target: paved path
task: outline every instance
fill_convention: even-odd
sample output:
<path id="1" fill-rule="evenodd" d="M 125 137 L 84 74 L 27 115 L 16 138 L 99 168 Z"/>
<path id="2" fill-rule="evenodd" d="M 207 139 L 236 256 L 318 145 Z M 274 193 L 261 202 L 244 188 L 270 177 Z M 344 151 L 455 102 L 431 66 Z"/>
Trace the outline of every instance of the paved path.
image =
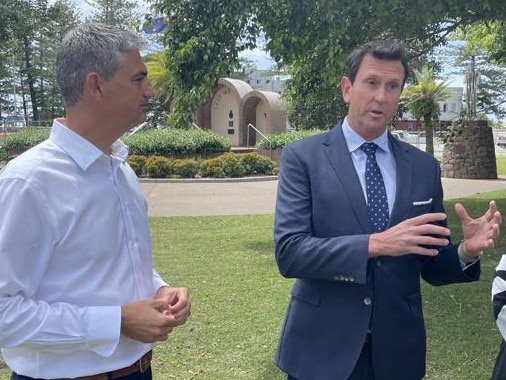
<path id="1" fill-rule="evenodd" d="M 142 187 L 147 197 L 150 216 L 194 216 L 217 215 L 264 214 L 273 214 L 274 210 L 277 182 L 275 178 L 252 181 L 244 181 L 216 180 L 212 181 L 198 180 L 178 181 L 166 180 L 142 180 Z M 443 183 L 445 199 L 453 199 L 477 194 L 506 189 L 506 177 L 495 180 L 476 180 L 443 178 Z"/>

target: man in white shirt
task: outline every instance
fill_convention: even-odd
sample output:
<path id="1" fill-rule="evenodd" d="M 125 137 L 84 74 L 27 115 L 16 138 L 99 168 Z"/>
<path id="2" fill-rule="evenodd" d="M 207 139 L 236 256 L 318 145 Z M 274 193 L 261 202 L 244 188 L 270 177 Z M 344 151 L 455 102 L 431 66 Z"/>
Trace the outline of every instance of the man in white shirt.
<path id="1" fill-rule="evenodd" d="M 90 380 L 113 379 L 151 379 L 151 350 L 155 342 L 166 340 L 172 329 L 186 322 L 190 312 L 191 301 L 188 289 L 170 287 L 153 268 L 151 243 L 146 202 L 135 174 L 126 161 L 128 149 L 117 139 L 126 131 L 144 121 L 147 108 L 154 92 L 147 76 L 147 71 L 139 53 L 142 44 L 136 35 L 114 27 L 100 24 L 83 24 L 70 31 L 64 39 L 56 63 L 57 78 L 66 106 L 66 117 L 54 121 L 49 139 L 11 161 L 0 174 L 0 341 L 4 360 L 13 371 L 12 379 L 28 379 L 81 378 Z"/>

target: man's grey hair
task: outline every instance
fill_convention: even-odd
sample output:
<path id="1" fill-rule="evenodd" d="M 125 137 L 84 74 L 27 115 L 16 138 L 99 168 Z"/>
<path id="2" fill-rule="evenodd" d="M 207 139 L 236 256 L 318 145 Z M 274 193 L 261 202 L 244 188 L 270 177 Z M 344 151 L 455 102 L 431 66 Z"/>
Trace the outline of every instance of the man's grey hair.
<path id="1" fill-rule="evenodd" d="M 141 50 L 144 46 L 143 41 L 133 33 L 114 26 L 97 23 L 83 23 L 69 31 L 63 39 L 56 61 L 56 76 L 64 102 L 67 108 L 74 106 L 79 100 L 82 94 L 86 77 L 90 72 L 96 72 L 107 81 L 123 66 L 123 58 L 122 53 Z"/>

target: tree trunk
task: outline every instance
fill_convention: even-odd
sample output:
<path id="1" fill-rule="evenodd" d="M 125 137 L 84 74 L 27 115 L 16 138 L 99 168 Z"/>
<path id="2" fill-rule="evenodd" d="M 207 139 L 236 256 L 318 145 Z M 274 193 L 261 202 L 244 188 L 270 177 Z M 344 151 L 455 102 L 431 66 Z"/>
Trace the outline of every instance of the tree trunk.
<path id="1" fill-rule="evenodd" d="M 434 134 L 433 119 L 429 116 L 425 116 L 427 117 L 424 117 L 425 130 L 426 134 L 426 142 L 425 151 L 430 154 L 434 156 L 434 143 L 433 138 Z"/>

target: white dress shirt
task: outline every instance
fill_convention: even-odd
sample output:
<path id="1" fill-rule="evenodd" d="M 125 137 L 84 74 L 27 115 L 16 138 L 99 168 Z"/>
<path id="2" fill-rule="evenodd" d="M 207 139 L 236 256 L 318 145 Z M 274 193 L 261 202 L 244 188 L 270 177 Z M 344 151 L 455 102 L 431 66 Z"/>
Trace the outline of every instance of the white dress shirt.
<path id="1" fill-rule="evenodd" d="M 121 306 L 134 301 L 154 297 L 158 288 L 167 285 L 154 270 L 152 264 L 152 251 L 146 201 L 134 172 L 125 161 L 127 156 L 126 146 L 119 141 L 113 143 L 111 156 L 106 155 L 88 141 L 55 120 L 48 140 L 31 149 L 9 163 L 0 174 L 0 343 L 5 362 L 16 373 L 35 378 L 55 378 L 76 377 L 115 370 L 129 365 L 151 349 L 153 345 L 138 342 L 120 334 Z"/>

